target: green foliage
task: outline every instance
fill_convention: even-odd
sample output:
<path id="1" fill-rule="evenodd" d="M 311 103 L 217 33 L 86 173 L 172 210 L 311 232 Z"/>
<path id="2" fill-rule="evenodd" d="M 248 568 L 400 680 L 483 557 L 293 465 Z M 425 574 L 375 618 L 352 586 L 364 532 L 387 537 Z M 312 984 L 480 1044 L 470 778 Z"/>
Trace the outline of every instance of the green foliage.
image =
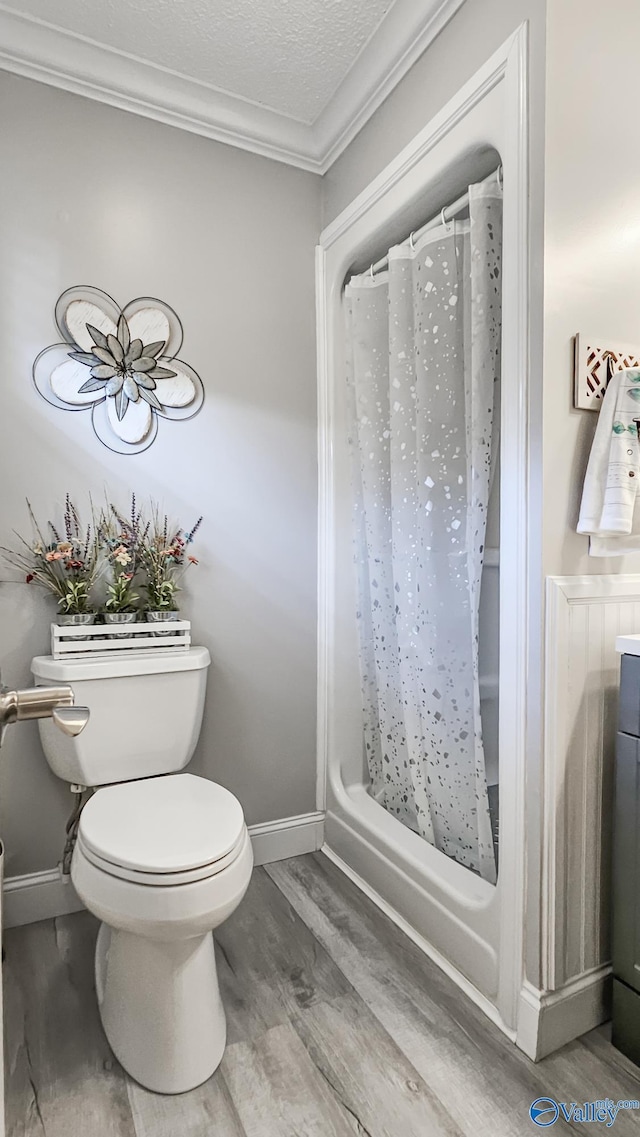
<path id="1" fill-rule="evenodd" d="M 109 612 L 118 613 L 132 612 L 136 610 L 136 603 L 139 599 L 139 595 L 133 590 L 131 574 L 121 572 L 114 575 L 113 580 L 107 584 L 107 597 L 104 608 Z"/>
<path id="2" fill-rule="evenodd" d="M 150 611 L 177 611 L 176 594 L 180 590 L 175 580 L 171 579 L 166 579 L 159 581 L 152 581 L 148 579 L 146 583 L 142 586 L 146 593 L 147 597 L 147 606 Z"/>
<path id="3" fill-rule="evenodd" d="M 58 603 L 61 613 L 68 615 L 75 615 L 84 614 L 90 611 L 89 606 L 89 588 L 86 580 L 70 581 L 66 581 L 66 590 L 63 595 L 59 598 Z"/>

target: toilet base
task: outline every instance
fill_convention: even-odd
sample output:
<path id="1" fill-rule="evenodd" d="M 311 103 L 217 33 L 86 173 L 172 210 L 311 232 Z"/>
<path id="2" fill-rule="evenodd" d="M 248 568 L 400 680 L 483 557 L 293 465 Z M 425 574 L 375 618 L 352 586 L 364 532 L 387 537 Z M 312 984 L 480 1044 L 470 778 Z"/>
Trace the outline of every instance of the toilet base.
<path id="1" fill-rule="evenodd" d="M 147 938 L 112 928 L 103 923 L 100 928 L 96 949 L 96 986 L 102 1023 L 111 1048 L 124 1069 L 138 1082 L 155 1093 L 176 1094 L 195 1088 L 211 1076 L 222 1059 L 226 1040 L 226 1022 L 218 984 L 213 937 L 211 932 L 190 939 L 166 941 Z"/>

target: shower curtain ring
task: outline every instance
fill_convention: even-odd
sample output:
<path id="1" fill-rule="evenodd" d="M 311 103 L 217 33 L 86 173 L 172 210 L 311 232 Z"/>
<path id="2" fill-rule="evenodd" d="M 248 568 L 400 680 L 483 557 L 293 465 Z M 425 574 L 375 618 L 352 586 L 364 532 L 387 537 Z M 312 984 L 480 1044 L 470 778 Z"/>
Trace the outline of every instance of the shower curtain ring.
<path id="1" fill-rule="evenodd" d="M 411 251 L 411 252 L 415 252 L 415 247 L 413 237 L 414 239 L 414 232 L 412 231 L 409 236 L 409 240 Z"/>
<path id="2" fill-rule="evenodd" d="M 442 208 L 440 216 L 441 218 L 441 223 L 445 229 L 448 223 L 445 213 L 446 215 L 446 210 L 446 206 Z"/>
<path id="3" fill-rule="evenodd" d="M 369 269 L 371 279 L 373 282 L 374 278 L 374 269 L 373 262 L 370 266 L 370 271 Z"/>

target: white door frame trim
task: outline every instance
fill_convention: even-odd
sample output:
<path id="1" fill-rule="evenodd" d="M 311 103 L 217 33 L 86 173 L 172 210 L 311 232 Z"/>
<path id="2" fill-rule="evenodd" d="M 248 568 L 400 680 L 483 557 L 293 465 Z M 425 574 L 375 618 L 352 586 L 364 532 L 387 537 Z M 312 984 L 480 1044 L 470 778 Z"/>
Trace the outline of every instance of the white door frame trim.
<path id="1" fill-rule="evenodd" d="M 336 384 L 340 381 L 335 364 L 337 305 L 345 274 L 358 253 L 353 227 L 384 199 L 391 219 L 403 180 L 498 84 L 504 84 L 505 143 L 502 152 L 505 185 L 504 247 L 511 285 L 503 300 L 502 460 L 510 475 L 503 480 L 501 512 L 510 522 L 504 526 L 501 550 L 501 665 L 500 732 L 509 760 L 501 770 L 501 843 L 504 853 L 500 871 L 501 908 L 499 1012 L 507 1029 L 515 1029 L 524 975 L 523 951 L 525 907 L 525 780 L 527 747 L 532 745 L 527 679 L 532 665 L 538 667 L 541 654 L 542 594 L 530 575 L 530 549 L 539 547 L 539 519 L 530 500 L 529 329 L 529 185 L 528 28 L 523 23 L 463 88 L 322 233 L 316 256 L 316 278 L 319 450 L 318 733 L 317 809 L 326 809 L 326 790 L 332 742 L 332 677 L 336 647 L 335 609 L 334 454 Z"/>

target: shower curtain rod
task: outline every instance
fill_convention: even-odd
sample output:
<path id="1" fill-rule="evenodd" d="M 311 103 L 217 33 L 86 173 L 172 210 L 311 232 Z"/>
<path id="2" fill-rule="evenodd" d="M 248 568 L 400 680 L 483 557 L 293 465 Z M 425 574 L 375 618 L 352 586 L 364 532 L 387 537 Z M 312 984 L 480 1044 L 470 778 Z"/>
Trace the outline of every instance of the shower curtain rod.
<path id="1" fill-rule="evenodd" d="M 417 230 L 411 232 L 407 239 L 413 248 L 414 241 L 420 239 L 425 233 L 450 220 L 459 212 L 468 205 L 469 195 L 468 190 L 451 204 L 445 207 L 433 218 Z M 385 256 L 370 266 L 369 272 L 371 276 L 388 266 L 388 255 Z M 502 188 L 502 166 L 500 165 L 479 184 L 486 184 L 493 178 L 497 179 L 499 187 Z"/>

